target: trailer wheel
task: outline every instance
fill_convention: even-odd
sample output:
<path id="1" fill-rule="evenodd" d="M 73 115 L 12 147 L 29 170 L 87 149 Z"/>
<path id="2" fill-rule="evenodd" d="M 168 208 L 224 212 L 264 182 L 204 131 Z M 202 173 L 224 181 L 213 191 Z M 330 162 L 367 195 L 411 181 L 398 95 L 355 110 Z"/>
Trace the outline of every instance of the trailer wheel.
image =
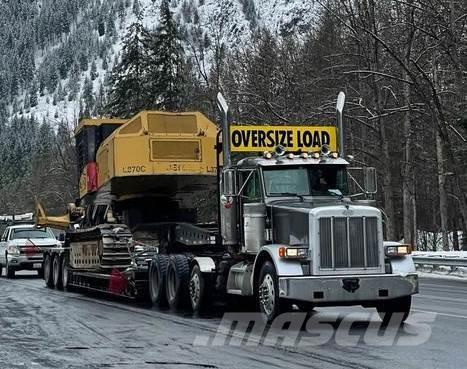
<path id="1" fill-rule="evenodd" d="M 62 278 L 62 259 L 60 255 L 56 255 L 53 260 L 52 268 L 53 280 L 54 286 L 58 289 L 63 289 Z"/>
<path id="2" fill-rule="evenodd" d="M 193 312 L 200 313 L 204 311 L 207 307 L 208 298 L 211 290 L 210 275 L 204 274 L 201 271 L 198 264 L 194 264 L 191 270 L 190 277 L 189 285 L 190 301 Z"/>
<path id="3" fill-rule="evenodd" d="M 260 269 L 259 278 L 257 285 L 256 296 L 258 306 L 260 311 L 267 322 L 270 322 L 283 311 L 286 304 L 286 302 L 280 302 L 278 291 L 278 280 L 276 271 L 274 266 L 270 261 L 266 261 Z"/>
<path id="4" fill-rule="evenodd" d="M 396 314 L 400 316 L 400 324 L 404 323 L 410 313 L 412 297 L 410 295 L 399 298 L 388 300 L 382 302 L 376 306 L 377 311 L 380 317 L 383 322 L 383 325 L 387 325 L 390 321 L 392 317 L 396 315 Z"/>
<path id="5" fill-rule="evenodd" d="M 150 265 L 148 278 L 149 280 L 149 292 L 151 301 L 154 306 L 164 306 L 167 304 L 166 289 L 166 284 L 167 268 L 169 261 L 169 256 L 161 254 L 156 254 L 153 258 Z"/>
<path id="6" fill-rule="evenodd" d="M 44 279 L 47 287 L 50 288 L 54 288 L 54 284 L 52 274 L 52 272 L 53 256 L 49 254 L 46 254 L 43 265 L 44 273 Z"/>
<path id="7" fill-rule="evenodd" d="M 189 273 L 190 271 L 188 260 L 184 255 L 174 255 L 170 257 L 167 269 L 166 288 L 167 301 L 171 309 L 176 310 L 186 306 L 189 297 L 188 290 Z"/>
<path id="8" fill-rule="evenodd" d="M 71 286 L 69 284 L 69 272 L 66 258 L 62 256 L 61 261 L 61 276 L 62 286 L 64 290 L 68 290 L 69 291 L 71 290 Z"/>

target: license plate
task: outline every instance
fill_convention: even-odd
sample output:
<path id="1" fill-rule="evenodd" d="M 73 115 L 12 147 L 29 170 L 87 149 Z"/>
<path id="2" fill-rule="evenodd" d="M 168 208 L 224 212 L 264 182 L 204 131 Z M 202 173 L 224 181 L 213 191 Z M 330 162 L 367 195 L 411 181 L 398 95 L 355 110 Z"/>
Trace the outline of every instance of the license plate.
<path id="1" fill-rule="evenodd" d="M 34 263 L 33 266 L 34 269 L 38 269 L 42 268 L 42 264 L 40 263 Z"/>

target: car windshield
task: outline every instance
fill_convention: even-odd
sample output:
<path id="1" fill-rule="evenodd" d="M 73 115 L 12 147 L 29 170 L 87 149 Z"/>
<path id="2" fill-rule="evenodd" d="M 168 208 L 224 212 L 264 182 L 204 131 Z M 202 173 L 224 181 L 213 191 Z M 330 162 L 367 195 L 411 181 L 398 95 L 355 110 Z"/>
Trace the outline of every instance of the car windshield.
<path id="1" fill-rule="evenodd" d="M 12 234 L 10 238 L 11 239 L 38 239 L 51 238 L 55 238 L 55 237 L 49 229 L 26 228 L 15 228 L 13 229 L 12 230 Z"/>
<path id="2" fill-rule="evenodd" d="M 275 168 L 263 168 L 264 183 L 267 196 L 337 196 L 340 194 L 347 195 L 347 178 L 345 166 L 339 165 L 324 165 L 314 166 L 309 166 L 295 166 Z"/>

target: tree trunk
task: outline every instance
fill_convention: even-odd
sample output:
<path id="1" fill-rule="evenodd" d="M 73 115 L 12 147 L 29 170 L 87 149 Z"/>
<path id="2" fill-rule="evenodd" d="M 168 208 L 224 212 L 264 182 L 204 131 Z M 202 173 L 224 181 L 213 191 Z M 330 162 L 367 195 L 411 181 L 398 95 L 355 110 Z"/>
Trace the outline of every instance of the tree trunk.
<path id="1" fill-rule="evenodd" d="M 404 114 L 403 126 L 404 144 L 404 163 L 402 171 L 402 180 L 403 214 L 403 228 L 404 242 L 414 245 L 414 237 L 412 225 L 412 220 L 413 202 L 411 192 L 412 187 L 413 188 L 412 179 L 411 150 L 412 142 L 411 138 L 412 134 L 410 115 L 411 115 L 410 109 Z M 403 86 L 403 92 L 404 104 L 409 107 L 410 105 L 410 85 L 406 83 Z M 409 78 L 405 70 L 403 74 L 403 79 L 408 80 Z"/>
<path id="2" fill-rule="evenodd" d="M 439 201 L 439 207 L 441 224 L 442 242 L 444 251 L 449 251 L 448 232 L 448 211 L 447 202 L 446 179 L 446 175 L 444 169 L 444 161 L 443 144 L 441 134 L 437 128 L 436 135 L 436 146 L 437 168 L 438 183 Z"/>
<path id="3" fill-rule="evenodd" d="M 386 135 L 386 129 L 384 125 L 380 123 L 380 134 L 382 149 L 383 158 L 382 162 L 388 164 L 385 165 L 382 173 L 383 183 L 384 207 L 387 218 L 386 219 L 386 239 L 397 241 L 397 236 L 395 231 L 394 216 L 394 190 L 392 184 L 392 176 L 390 164 L 390 158 L 388 142 Z"/>
<path id="4" fill-rule="evenodd" d="M 456 228 L 453 232 L 453 250 L 455 251 L 459 251 L 459 241 L 458 232 Z"/>

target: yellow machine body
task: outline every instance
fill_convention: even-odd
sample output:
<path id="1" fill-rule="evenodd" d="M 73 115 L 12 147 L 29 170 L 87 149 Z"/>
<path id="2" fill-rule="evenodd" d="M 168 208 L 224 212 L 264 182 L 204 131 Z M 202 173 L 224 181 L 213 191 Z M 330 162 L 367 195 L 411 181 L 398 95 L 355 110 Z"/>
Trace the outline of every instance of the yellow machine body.
<path id="1" fill-rule="evenodd" d="M 116 179 L 120 183 L 112 188 L 111 192 L 118 195 L 146 190 L 147 184 L 138 186 L 138 181 L 124 181 L 125 178 L 161 176 L 216 176 L 216 152 L 215 148 L 217 131 L 216 125 L 199 112 L 179 113 L 173 113 L 153 111 L 143 111 L 124 123 L 100 144 L 96 153 L 97 179 L 97 189 Z M 84 167 L 80 180 L 80 198 L 90 192 L 87 184 L 89 180 L 88 173 Z"/>

